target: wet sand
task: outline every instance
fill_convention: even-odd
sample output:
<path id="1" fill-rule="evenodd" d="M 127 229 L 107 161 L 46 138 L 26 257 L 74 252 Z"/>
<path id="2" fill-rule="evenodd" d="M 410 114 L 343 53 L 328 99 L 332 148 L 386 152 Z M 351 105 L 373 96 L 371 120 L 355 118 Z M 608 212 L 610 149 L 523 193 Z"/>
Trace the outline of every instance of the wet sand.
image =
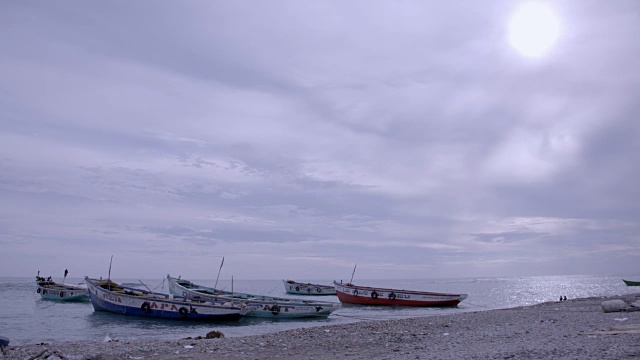
<path id="1" fill-rule="evenodd" d="M 603 313 L 601 303 L 606 300 L 622 299 L 629 303 L 640 299 L 640 294 L 609 297 L 599 297 L 538 304 L 533 306 L 397 320 L 371 321 L 291 330 L 266 335 L 213 339 L 140 340 L 136 341 L 117 340 L 109 342 L 67 342 L 13 346 L 9 346 L 5 359 L 57 359 L 111 359 L 295 359 L 543 359 L 611 359 L 640 358 L 640 311 Z"/>

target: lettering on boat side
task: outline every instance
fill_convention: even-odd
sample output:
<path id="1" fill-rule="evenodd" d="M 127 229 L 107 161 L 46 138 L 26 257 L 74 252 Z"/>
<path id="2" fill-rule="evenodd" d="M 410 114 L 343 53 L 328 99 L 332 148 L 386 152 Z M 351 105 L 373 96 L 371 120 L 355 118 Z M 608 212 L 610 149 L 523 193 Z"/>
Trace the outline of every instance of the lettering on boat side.
<path id="1" fill-rule="evenodd" d="M 122 303 L 121 297 L 106 293 L 103 293 L 102 296 L 105 299 L 114 302 Z"/>
<path id="2" fill-rule="evenodd" d="M 168 308 L 172 311 L 177 311 L 179 310 L 177 306 L 175 304 L 171 304 L 161 303 L 159 307 L 156 302 L 151 302 L 151 308 L 153 309 L 157 309 L 164 310 Z"/>

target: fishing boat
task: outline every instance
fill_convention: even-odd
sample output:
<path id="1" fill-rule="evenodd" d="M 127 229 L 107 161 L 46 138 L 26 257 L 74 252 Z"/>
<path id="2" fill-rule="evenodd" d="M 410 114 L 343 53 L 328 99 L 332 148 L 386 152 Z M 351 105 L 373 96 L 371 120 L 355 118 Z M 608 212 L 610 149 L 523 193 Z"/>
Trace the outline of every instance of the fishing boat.
<path id="1" fill-rule="evenodd" d="M 407 306 L 435 307 L 450 306 L 456 306 L 462 301 L 467 298 L 468 294 L 454 294 L 404 290 L 375 287 L 361 286 L 357 286 L 350 283 L 339 283 L 334 281 L 334 284 L 338 298 L 342 303 L 366 305 Z"/>
<path id="2" fill-rule="evenodd" d="M 250 317 L 273 318 L 292 318 L 315 317 L 324 317 L 328 316 L 334 311 L 340 308 L 342 304 L 335 302 L 325 302 L 304 300 L 258 295 L 225 291 L 196 284 L 190 281 L 184 279 L 171 277 L 167 274 L 167 280 L 170 292 L 176 295 L 194 299 L 212 301 L 216 302 L 221 301 L 228 301 L 241 302 L 245 303 L 250 310 L 246 316 Z"/>
<path id="3" fill-rule="evenodd" d="M 46 278 L 38 276 L 36 276 L 36 292 L 40 295 L 42 299 L 47 300 L 70 302 L 80 302 L 84 301 L 87 302 L 90 300 L 88 291 L 86 287 L 78 286 L 55 282 L 51 277 Z"/>
<path id="4" fill-rule="evenodd" d="M 640 281 L 636 281 L 624 280 L 623 278 L 623 282 L 628 286 L 640 286 Z"/>
<path id="5" fill-rule="evenodd" d="M 177 297 L 171 294 L 162 294 L 131 287 L 122 286 L 110 280 L 97 280 L 86 277 L 85 281 L 88 287 L 91 301 L 95 311 L 105 311 L 129 315 L 170 319 L 195 320 L 207 320 L 211 321 L 224 320 L 238 320 L 250 310 L 246 307 L 231 303 L 227 304 L 208 302 L 208 301 L 188 299 L 183 297 Z"/>
<path id="6" fill-rule="evenodd" d="M 336 295 L 336 291 L 334 286 L 316 284 L 306 283 L 302 283 L 296 282 L 292 280 L 283 280 L 284 285 L 286 293 L 292 294 L 305 295 Z"/>

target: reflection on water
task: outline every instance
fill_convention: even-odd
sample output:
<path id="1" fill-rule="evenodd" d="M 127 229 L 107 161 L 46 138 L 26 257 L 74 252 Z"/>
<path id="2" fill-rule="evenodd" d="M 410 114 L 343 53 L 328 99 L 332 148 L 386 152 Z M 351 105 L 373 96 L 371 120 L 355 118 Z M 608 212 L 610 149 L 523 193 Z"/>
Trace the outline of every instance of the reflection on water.
<path id="1" fill-rule="evenodd" d="M 442 308 L 385 307 L 353 305 L 346 304 L 327 318 L 291 319 L 271 319 L 245 318 L 235 322 L 197 322 L 136 317 L 104 312 L 95 312 L 90 303 L 61 303 L 41 300 L 35 289 L 35 284 L 31 278 L 0 278 L 0 305 L 2 320 L 0 324 L 0 335 L 11 338 L 11 344 L 37 343 L 45 341 L 67 341 L 84 340 L 101 341 L 107 336 L 118 340 L 151 338 L 160 339 L 174 339 L 201 336 L 212 330 L 220 330 L 227 336 L 241 336 L 269 333 L 296 328 L 355 322 L 418 317 L 529 305 L 549 301 L 557 301 L 561 295 L 573 298 L 634 293 L 640 289 L 626 286 L 621 279 L 625 276 L 546 276 L 542 277 L 403 280 L 369 280 L 353 281 L 357 284 L 367 286 L 470 294 L 458 307 Z M 235 291 L 327 301 L 338 301 L 336 296 L 305 296 L 285 295 L 281 281 L 235 281 Z M 168 292 L 163 280 L 144 280 L 145 285 L 157 292 Z M 130 279 L 120 282 L 143 287 L 139 281 Z M 230 282 L 220 281 L 219 287 L 231 289 Z M 198 283 L 212 287 L 214 282 L 193 280 Z M 83 279 L 67 279 L 69 283 L 80 283 Z M 309 282 L 326 283 L 330 281 L 308 279 Z"/>

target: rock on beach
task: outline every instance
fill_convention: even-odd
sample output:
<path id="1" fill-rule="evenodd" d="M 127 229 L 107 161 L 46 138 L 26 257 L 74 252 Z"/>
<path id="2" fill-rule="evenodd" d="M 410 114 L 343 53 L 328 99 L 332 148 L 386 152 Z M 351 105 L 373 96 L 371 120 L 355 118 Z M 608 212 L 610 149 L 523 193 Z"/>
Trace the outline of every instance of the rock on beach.
<path id="1" fill-rule="evenodd" d="M 150 340 L 95 342 L 65 342 L 7 347 L 6 359 L 68 359 L 72 360 L 99 359 L 268 359 L 280 358 L 285 359 L 470 359 L 605 359 L 640 358 L 640 312 L 602 312 L 601 305 L 602 301 L 621 300 L 630 303 L 640 300 L 640 294 L 617 297 L 598 297 L 546 303 L 531 306 L 395 320 L 371 321 L 298 329 L 257 336 L 206 339 Z"/>

